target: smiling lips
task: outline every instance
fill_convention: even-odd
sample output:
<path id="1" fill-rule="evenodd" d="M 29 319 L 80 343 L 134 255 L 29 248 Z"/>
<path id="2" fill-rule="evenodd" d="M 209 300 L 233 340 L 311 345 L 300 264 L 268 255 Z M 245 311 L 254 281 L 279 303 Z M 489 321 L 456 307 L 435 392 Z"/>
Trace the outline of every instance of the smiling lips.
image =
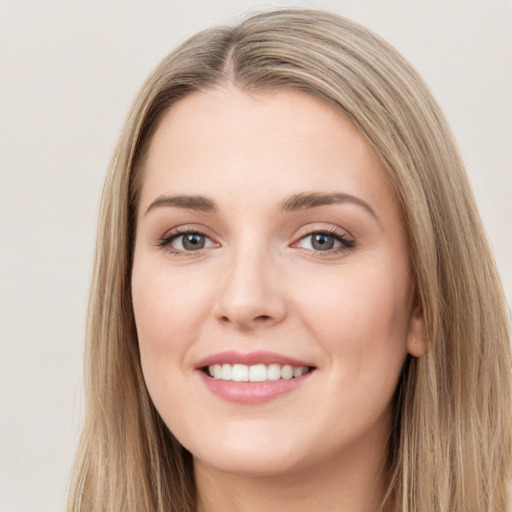
<path id="1" fill-rule="evenodd" d="M 296 389 L 312 373 L 315 368 L 307 363 L 269 352 L 256 352 L 245 354 L 232 351 L 220 353 L 202 360 L 196 367 L 199 372 L 204 383 L 211 392 L 224 399 L 232 402 L 244 404 L 257 404 L 266 402 L 278 396 Z"/>

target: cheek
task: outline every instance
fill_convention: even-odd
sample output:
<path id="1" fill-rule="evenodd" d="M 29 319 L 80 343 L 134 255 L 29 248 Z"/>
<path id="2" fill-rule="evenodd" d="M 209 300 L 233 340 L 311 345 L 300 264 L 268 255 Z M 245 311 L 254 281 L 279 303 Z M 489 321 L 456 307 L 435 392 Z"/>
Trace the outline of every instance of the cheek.
<path id="1" fill-rule="evenodd" d="M 176 347 L 184 342 L 184 332 L 189 336 L 193 336 L 193 331 L 199 327 L 198 317 L 201 313 L 204 296 L 204 288 L 194 285 L 194 276 L 186 276 L 180 278 L 180 272 L 170 271 L 164 263 L 155 265 L 141 258 L 140 261 L 135 258 L 132 276 L 132 289 L 133 305 L 140 346 L 150 345 L 152 349 L 157 350 L 169 349 L 169 345 Z"/>
<path id="2" fill-rule="evenodd" d="M 311 331 L 328 356 L 329 363 L 334 369 L 333 375 L 366 385 L 380 380 L 385 384 L 389 375 L 389 386 L 394 387 L 407 352 L 407 339 L 409 320 L 409 294 L 410 288 L 407 264 L 384 265 L 382 260 L 380 265 L 353 265 L 331 273 L 323 279 L 318 275 L 305 283 L 304 291 L 300 295 L 300 309 L 309 313 L 301 316 L 307 320 L 307 329 Z"/>
<path id="3" fill-rule="evenodd" d="M 183 370 L 188 350 L 192 342 L 199 334 L 203 312 L 207 309 L 203 290 L 193 285 L 194 279 L 180 279 L 180 273 L 170 272 L 165 265 L 154 264 L 136 257 L 132 274 L 132 299 L 143 373 L 150 394 L 158 409 L 165 408 L 168 403 L 180 396 L 178 392 L 184 384 L 177 378 Z M 176 396 L 173 395 L 172 390 L 176 390 Z"/>

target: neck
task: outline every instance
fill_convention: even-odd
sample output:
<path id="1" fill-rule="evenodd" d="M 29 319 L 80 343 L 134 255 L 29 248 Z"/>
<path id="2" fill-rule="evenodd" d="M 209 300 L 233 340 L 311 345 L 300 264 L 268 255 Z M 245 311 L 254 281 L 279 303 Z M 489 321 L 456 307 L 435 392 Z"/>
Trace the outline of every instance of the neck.
<path id="1" fill-rule="evenodd" d="M 198 499 L 197 512 L 268 512 L 385 512 L 381 505 L 387 489 L 388 482 L 387 459 L 385 451 L 375 452 L 375 446 L 361 452 L 361 448 L 340 454 L 335 454 L 332 461 L 322 460 L 321 464 L 291 471 L 285 474 L 263 475 L 246 475 L 224 472 L 197 460 L 194 462 Z"/>

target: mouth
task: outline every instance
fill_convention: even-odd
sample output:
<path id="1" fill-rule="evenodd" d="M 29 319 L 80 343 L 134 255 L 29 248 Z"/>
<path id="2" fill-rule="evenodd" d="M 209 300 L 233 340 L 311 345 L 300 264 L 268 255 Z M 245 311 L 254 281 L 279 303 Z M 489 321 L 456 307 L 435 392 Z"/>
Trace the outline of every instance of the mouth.
<path id="1" fill-rule="evenodd" d="M 229 402 L 247 405 L 255 405 L 267 402 L 298 389 L 310 379 L 316 368 L 308 362 L 283 355 L 265 351 L 258 351 L 247 353 L 236 351 L 227 351 L 207 357 L 199 362 L 195 368 L 198 372 L 204 385 L 216 396 Z"/>
<path id="2" fill-rule="evenodd" d="M 313 371 L 315 367 L 307 366 L 295 366 L 287 364 L 282 365 L 277 363 L 266 364 L 262 363 L 251 365 L 237 363 L 237 364 L 224 363 L 222 364 L 213 364 L 202 367 L 201 370 L 209 377 L 217 380 L 239 382 L 261 382 L 296 379 Z"/>

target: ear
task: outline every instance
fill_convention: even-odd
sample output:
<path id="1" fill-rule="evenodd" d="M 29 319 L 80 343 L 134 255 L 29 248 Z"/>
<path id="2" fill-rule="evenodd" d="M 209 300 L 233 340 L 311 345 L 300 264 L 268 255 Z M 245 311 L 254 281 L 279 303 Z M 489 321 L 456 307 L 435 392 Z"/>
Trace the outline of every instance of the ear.
<path id="1" fill-rule="evenodd" d="M 415 305 L 411 313 L 407 343 L 407 349 L 409 354 L 417 358 L 423 356 L 427 349 L 426 332 L 423 311 L 421 305 Z"/>

